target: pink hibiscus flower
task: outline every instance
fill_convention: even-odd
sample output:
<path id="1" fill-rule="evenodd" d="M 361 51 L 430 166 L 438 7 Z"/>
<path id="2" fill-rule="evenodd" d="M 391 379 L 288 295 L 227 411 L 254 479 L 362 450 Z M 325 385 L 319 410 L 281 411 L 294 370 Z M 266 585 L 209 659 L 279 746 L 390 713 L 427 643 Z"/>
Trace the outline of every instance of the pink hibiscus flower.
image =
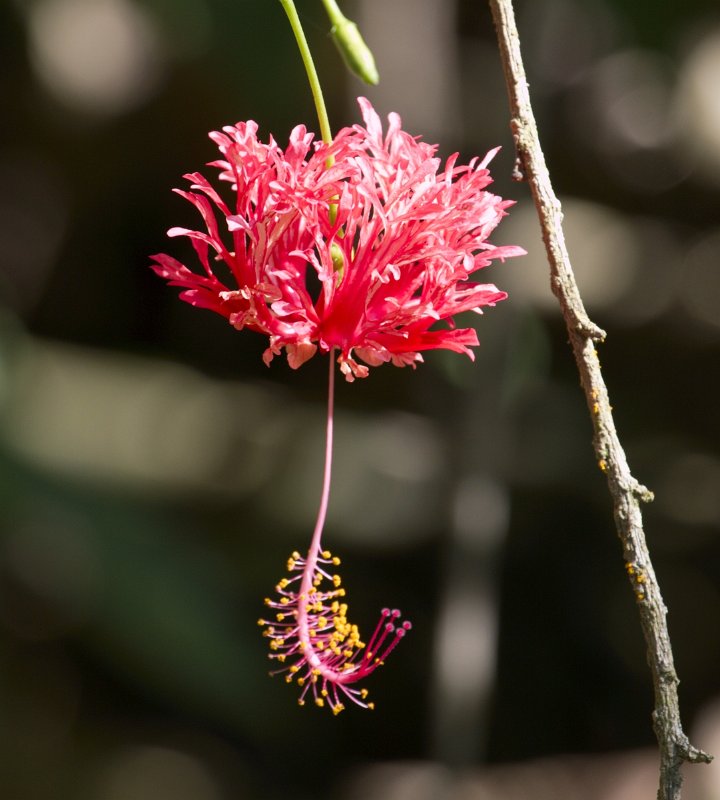
<path id="1" fill-rule="evenodd" d="M 284 153 L 271 137 L 267 145 L 257 139 L 257 124 L 249 120 L 210 134 L 224 158 L 210 164 L 220 170 L 220 180 L 231 183 L 235 201 L 232 208 L 200 173 L 189 173 L 190 191 L 175 190 L 197 207 L 206 229 L 170 228 L 169 236 L 189 236 L 204 271 L 197 274 L 168 254 L 154 255 L 154 271 L 182 290 L 181 299 L 224 315 L 236 329 L 247 328 L 269 336 L 266 364 L 284 348 L 290 365 L 295 369 L 318 352 L 338 351 L 339 366 L 348 381 L 368 375 L 368 367 L 388 362 L 398 366 L 415 365 L 427 349 L 448 349 L 474 357 L 471 348 L 479 343 L 474 328 L 455 328 L 453 315 L 493 305 L 507 296 L 492 284 L 475 283 L 469 277 L 495 260 L 523 254 L 522 247 L 495 247 L 486 240 L 513 203 L 485 191 L 491 180 L 487 166 L 496 151 L 460 167 L 453 155 L 443 167 L 434 147 L 418 141 L 402 129 L 399 116 L 391 113 L 386 134 L 369 100 L 358 99 L 365 123 L 340 130 L 331 144 L 316 142 L 302 125 L 294 129 Z"/>
<path id="2" fill-rule="evenodd" d="M 295 127 L 284 153 L 271 137 L 267 145 L 257 139 L 257 124 L 250 121 L 210 134 L 224 158 L 211 163 L 235 193 L 232 207 L 200 173 L 189 173 L 190 191 L 175 190 L 199 210 L 205 230 L 171 228 L 168 235 L 189 237 L 203 269 L 197 273 L 169 255 L 154 255 L 154 271 L 182 290 L 181 299 L 224 315 L 236 329 L 248 328 L 270 337 L 264 361 L 268 363 L 284 349 L 291 367 L 297 368 L 317 352 L 338 353 L 340 368 L 348 381 L 367 376 L 369 367 L 389 362 L 397 366 L 415 365 L 429 349 L 448 349 L 474 357 L 471 348 L 479 343 L 474 328 L 455 328 L 454 316 L 465 311 L 481 312 L 507 296 L 493 285 L 478 283 L 469 278 L 493 261 L 525 253 L 519 246 L 493 247 L 487 240 L 512 203 L 485 191 L 491 180 L 487 166 L 496 151 L 460 167 L 454 155 L 442 166 L 435 149 L 403 132 L 399 116 L 391 113 L 386 134 L 369 101 L 359 100 L 365 124 L 342 129 L 330 144 L 316 143 L 303 126 Z M 396 610 L 384 609 L 372 637 L 364 643 L 356 625 L 349 623 L 341 578 L 331 569 L 341 562 L 321 546 L 330 491 L 335 365 L 329 364 L 328 410 L 325 464 L 320 507 L 307 557 L 294 552 L 287 563 L 290 574 L 276 585 L 276 599 L 266 598 L 269 617 L 258 620 L 270 645 L 270 656 L 282 665 L 278 671 L 301 687 L 300 704 L 308 698 L 338 714 L 346 701 L 371 709 L 366 690 L 355 686 L 380 666 L 412 626 Z"/>

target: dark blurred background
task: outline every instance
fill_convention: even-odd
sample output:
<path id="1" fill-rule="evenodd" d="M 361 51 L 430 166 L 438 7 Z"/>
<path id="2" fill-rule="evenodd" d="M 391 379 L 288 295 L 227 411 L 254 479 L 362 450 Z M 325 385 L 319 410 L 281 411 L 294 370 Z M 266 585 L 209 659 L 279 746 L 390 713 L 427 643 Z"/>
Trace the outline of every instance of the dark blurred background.
<path id="1" fill-rule="evenodd" d="M 369 684 L 377 711 L 351 709 L 338 718 L 296 703 L 296 689 L 272 679 L 256 621 L 290 551 L 307 547 L 320 488 L 326 364 L 318 357 L 294 373 L 279 359 L 266 369 L 261 336 L 236 332 L 221 317 L 189 307 L 148 269 L 149 255 L 161 251 L 192 261 L 186 242 L 164 238 L 167 227 L 197 224 L 193 209 L 169 190 L 216 156 L 206 132 L 253 118 L 282 145 L 294 124 L 317 125 L 300 60 L 279 2 L 241 0 L 3 0 L 0 11 L 0 793 L 4 800 L 117 800 L 565 798 L 628 800 L 655 796 L 656 762 L 651 724 L 652 693 L 634 600 L 626 580 L 603 477 L 594 462 L 589 421 L 555 300 L 527 187 L 510 181 L 513 160 L 505 92 L 488 8 L 470 0 L 354 0 L 343 7 L 360 24 L 377 57 L 382 84 L 369 90 L 345 72 L 331 42 L 320 0 L 298 0 L 336 128 L 359 119 L 354 97 L 366 93 L 382 114 L 398 110 L 407 130 L 467 159 L 503 144 L 493 166 L 496 192 L 518 201 L 493 241 L 523 245 L 530 254 L 484 273 L 511 297 L 480 320 L 477 362 L 434 352 L 416 372 L 382 367 L 364 381 L 338 386 L 337 463 L 326 542 L 343 559 L 352 619 L 367 631 L 382 605 L 399 606 L 414 623 L 413 632 Z M 590 314 L 610 335 L 600 351 L 618 425 L 634 474 L 658 494 L 646 513 L 648 539 L 669 612 L 685 724 L 697 746 L 720 752 L 720 379 L 720 14 L 716 1 L 529 0 L 516 6 L 541 139 L 564 210 L 571 255 Z M 720 766 L 686 769 L 688 799 L 720 798 Z"/>

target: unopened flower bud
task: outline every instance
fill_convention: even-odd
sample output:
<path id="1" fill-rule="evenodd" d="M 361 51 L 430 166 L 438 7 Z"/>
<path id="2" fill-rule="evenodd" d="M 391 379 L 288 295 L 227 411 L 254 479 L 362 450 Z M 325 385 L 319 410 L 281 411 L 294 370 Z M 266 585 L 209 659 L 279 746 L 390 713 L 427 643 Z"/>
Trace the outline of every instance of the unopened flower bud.
<path id="1" fill-rule="evenodd" d="M 377 85 L 379 81 L 379 75 L 372 52 L 364 40 L 356 24 L 343 15 L 333 0 L 323 0 L 332 24 L 331 35 L 347 66 L 355 75 L 369 85 Z"/>

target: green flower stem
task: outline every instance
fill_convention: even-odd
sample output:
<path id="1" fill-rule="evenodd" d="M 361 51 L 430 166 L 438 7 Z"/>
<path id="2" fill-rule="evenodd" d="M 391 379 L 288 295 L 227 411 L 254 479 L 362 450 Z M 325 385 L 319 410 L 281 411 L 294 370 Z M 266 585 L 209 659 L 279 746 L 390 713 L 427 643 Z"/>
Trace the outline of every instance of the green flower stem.
<path id="1" fill-rule="evenodd" d="M 327 144 L 332 143 L 332 133 L 320 83 L 311 53 L 296 9 L 293 0 L 280 0 L 289 20 L 298 45 L 303 62 L 305 66 L 318 117 L 322 140 Z M 342 252 L 337 243 L 332 243 L 331 248 L 331 256 L 335 271 L 342 277 L 344 265 L 344 260 Z M 330 222 L 334 223 L 337 213 L 337 207 L 334 203 L 329 206 Z M 326 161 L 327 168 L 331 167 L 335 161 L 331 155 Z M 337 236 L 342 237 L 344 233 L 340 231 Z"/>
<path id="2" fill-rule="evenodd" d="M 287 15 L 298 45 L 307 74 L 318 117 L 322 140 L 327 144 L 332 142 L 332 134 L 328 116 L 319 80 L 308 44 L 293 0 L 279 0 Z"/>
<path id="3" fill-rule="evenodd" d="M 334 25 L 342 24 L 346 19 L 340 10 L 335 0 L 322 0 L 323 4 L 325 7 L 331 22 Z"/>

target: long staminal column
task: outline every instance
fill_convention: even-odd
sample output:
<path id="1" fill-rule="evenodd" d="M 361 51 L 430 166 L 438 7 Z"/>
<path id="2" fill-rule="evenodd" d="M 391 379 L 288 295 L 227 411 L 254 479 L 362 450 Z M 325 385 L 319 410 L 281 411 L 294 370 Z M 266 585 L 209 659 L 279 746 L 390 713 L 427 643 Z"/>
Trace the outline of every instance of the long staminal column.
<path id="1" fill-rule="evenodd" d="M 305 559 L 297 552 L 292 553 L 287 563 L 289 575 L 276 584 L 277 599 L 266 598 L 265 605 L 274 611 L 274 619 L 260 619 L 259 624 L 265 627 L 264 634 L 270 641 L 270 657 L 285 665 L 271 674 L 285 673 L 286 682 L 296 681 L 301 690 L 299 701 L 302 706 L 309 694 L 318 707 L 328 706 L 336 715 L 345 708 L 343 701 L 348 700 L 364 708 L 374 708 L 374 704 L 367 701 L 367 690 L 353 685 L 376 670 L 412 626 L 408 621 L 398 624 L 401 613 L 398 609 L 383 609 L 378 623 L 367 645 L 361 639 L 358 627 L 348 621 L 344 590 L 339 574 L 332 569 L 340 565 L 340 559 L 322 548 L 321 539 L 328 507 L 332 465 L 335 360 L 331 352 L 330 357 L 325 462 L 322 491 L 318 515 L 309 550 Z"/>

